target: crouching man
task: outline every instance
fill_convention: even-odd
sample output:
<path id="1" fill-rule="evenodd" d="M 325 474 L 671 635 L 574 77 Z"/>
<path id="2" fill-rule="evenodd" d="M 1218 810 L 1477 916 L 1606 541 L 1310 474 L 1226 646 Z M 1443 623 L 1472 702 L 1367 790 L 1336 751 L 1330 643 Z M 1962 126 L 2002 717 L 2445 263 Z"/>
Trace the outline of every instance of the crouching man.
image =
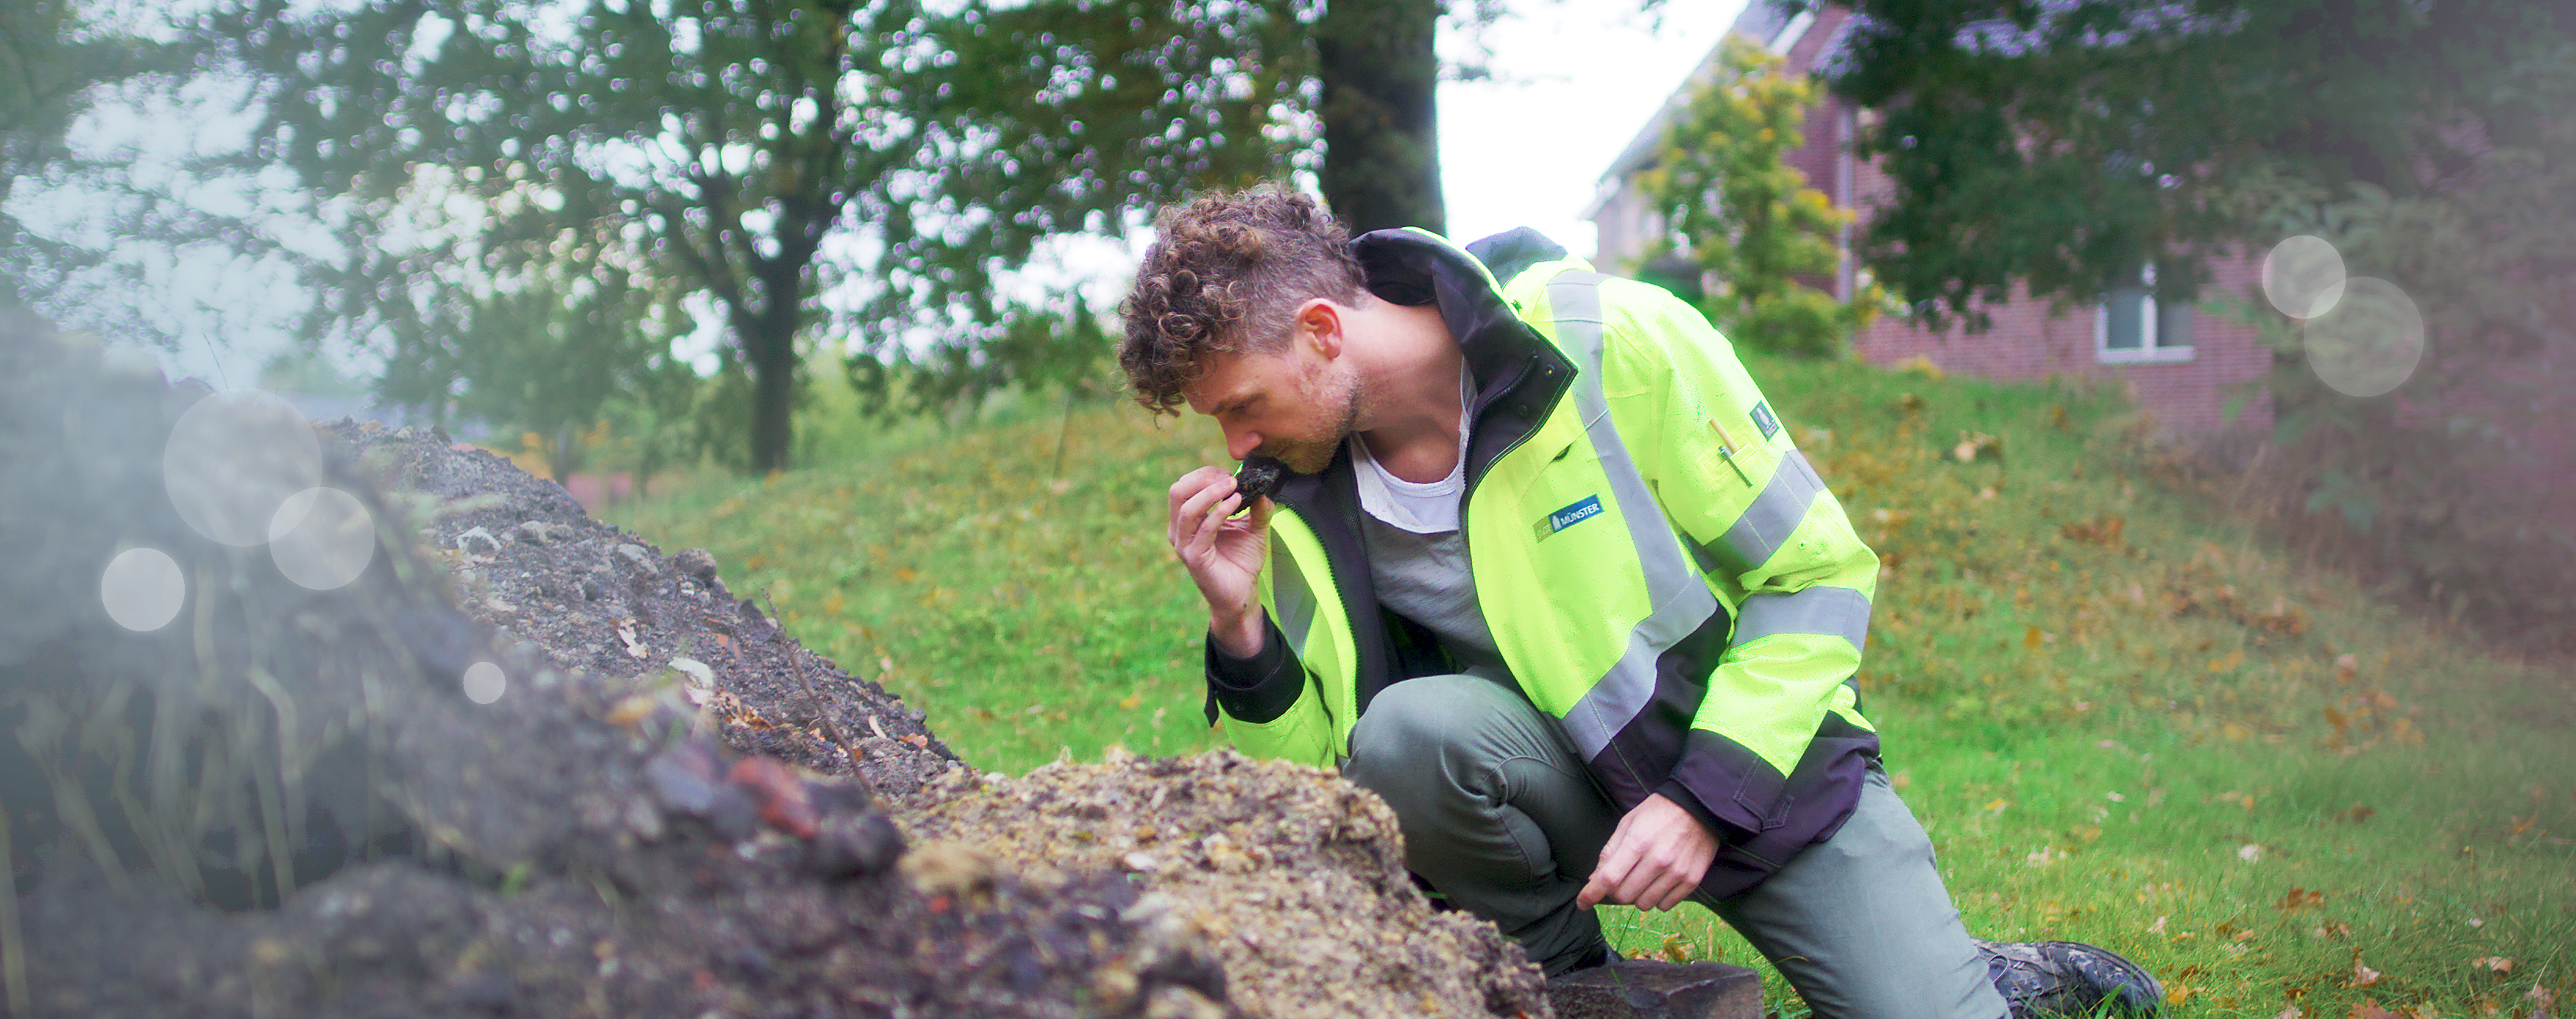
<path id="1" fill-rule="evenodd" d="M 1724 340 L 1697 312 L 1655 287 L 1605 276 L 1525 229 L 1459 248 L 1428 232 L 1388 229 L 1352 239 L 1310 198 L 1269 186 L 1166 208 L 1126 305 L 1120 359 L 1141 403 L 1161 413 L 1183 405 L 1217 420 L 1233 457 L 1273 456 L 1289 468 L 1274 497 L 1246 498 L 1228 472 L 1201 467 L 1170 486 L 1168 540 L 1208 604 L 1208 710 L 1244 752 L 1339 767 L 1395 809 L 1411 870 L 1451 904 L 1493 920 L 1553 977 L 1613 958 L 1592 907 L 1604 901 L 1662 910 L 1694 898 L 1718 912 L 1783 972 L 1819 1017 L 1980 1019 L 2114 1007 L 2151 1014 L 2161 994 L 2153 978 L 2112 952 L 2068 942 L 2002 946 L 1970 939 L 1935 870 L 1928 838 L 1889 785 L 1853 680 L 1865 641 L 1878 563 Z"/>

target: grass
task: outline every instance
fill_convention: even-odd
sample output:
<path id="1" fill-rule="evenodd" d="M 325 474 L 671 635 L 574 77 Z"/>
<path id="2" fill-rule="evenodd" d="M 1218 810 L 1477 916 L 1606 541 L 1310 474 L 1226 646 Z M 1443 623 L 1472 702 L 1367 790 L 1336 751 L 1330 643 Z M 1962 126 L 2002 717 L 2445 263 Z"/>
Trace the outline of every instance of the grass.
<path id="1" fill-rule="evenodd" d="M 2161 975 L 2175 1016 L 2524 1016 L 2576 991 L 2576 679 L 2568 663 L 2499 661 L 2474 634 L 2381 607 L 2345 578 L 2291 561 L 2202 500 L 2166 485 L 2115 401 L 2099 393 L 1764 359 L 1751 366 L 1886 566 L 1861 684 L 1901 792 L 1931 833 L 1948 885 L 1972 932 L 1999 940 L 2071 939 L 2111 946 Z M 664 546 L 711 549 L 737 592 L 770 591 L 799 639 L 904 695 L 970 762 L 1013 773 L 1061 756 L 1090 759 L 1113 742 L 1147 753 L 1191 753 L 1222 741 L 1202 723 L 1198 652 L 1204 610 L 1161 542 L 1164 488 L 1188 468 L 1224 460 L 1206 421 L 1156 422 L 1134 407 L 1030 402 L 953 433 L 924 429 L 827 447 L 805 469 L 758 481 L 711 477 L 611 515 Z M 1702 909 L 1666 914 L 1614 909 L 1607 918 L 1623 950 L 1755 965 L 1783 1015 L 1805 1012 L 1774 972 Z"/>

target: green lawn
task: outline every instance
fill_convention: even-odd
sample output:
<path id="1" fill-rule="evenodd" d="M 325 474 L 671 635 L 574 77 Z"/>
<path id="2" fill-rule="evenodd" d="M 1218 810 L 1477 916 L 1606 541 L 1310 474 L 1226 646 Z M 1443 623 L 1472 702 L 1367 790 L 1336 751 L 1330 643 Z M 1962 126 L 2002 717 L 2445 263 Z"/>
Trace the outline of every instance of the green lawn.
<path id="1" fill-rule="evenodd" d="M 1887 566 L 1861 683 L 1902 793 L 1929 830 L 1971 931 L 1997 939 L 2075 939 L 2116 947 L 2160 973 L 2180 1016 L 2316 1016 L 2528 1014 L 2576 988 L 2576 668 L 2496 660 L 2474 634 L 2379 607 L 2345 577 L 2308 568 L 2162 482 L 2155 458 L 2124 438 L 2123 410 L 2097 393 L 1758 359 L 1751 367 Z M 828 418 L 809 467 L 762 481 L 710 476 L 608 515 L 667 548 L 707 547 L 736 592 L 769 591 L 799 639 L 929 711 L 931 725 L 978 767 L 1017 772 L 1063 755 L 1091 759 L 1112 742 L 1155 755 L 1196 751 L 1223 740 L 1203 724 L 1197 662 L 1202 609 L 1162 542 L 1163 490 L 1183 471 L 1224 457 L 1206 420 L 1155 421 L 1133 406 L 1089 405 L 1065 420 L 1041 401 L 949 435 L 914 425 L 889 438 Z M 1623 949 L 1759 965 L 1750 949 L 1694 906 L 1666 916 L 1619 909 L 1611 920 Z M 1804 1011 L 1773 974 L 1772 1003 L 1788 1017 Z M 1988 434 L 1998 439 L 1971 461 L 1958 448 Z"/>

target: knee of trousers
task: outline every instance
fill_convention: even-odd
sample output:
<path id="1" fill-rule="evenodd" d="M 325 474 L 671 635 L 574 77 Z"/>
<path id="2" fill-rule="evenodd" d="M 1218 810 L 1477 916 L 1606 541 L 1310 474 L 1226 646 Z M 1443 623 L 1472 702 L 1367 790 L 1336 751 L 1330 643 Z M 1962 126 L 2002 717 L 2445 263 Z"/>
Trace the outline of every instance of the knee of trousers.
<path id="1" fill-rule="evenodd" d="M 1403 798 L 1403 791 L 1452 788 L 1455 778 L 1473 769 L 1479 735 L 1494 723 L 1493 713 L 1511 710 L 1517 697 L 1487 680 L 1463 675 L 1418 677 L 1395 683 L 1378 692 L 1354 726 L 1351 738 L 1351 758 L 1343 770 L 1353 781 L 1391 798 Z"/>

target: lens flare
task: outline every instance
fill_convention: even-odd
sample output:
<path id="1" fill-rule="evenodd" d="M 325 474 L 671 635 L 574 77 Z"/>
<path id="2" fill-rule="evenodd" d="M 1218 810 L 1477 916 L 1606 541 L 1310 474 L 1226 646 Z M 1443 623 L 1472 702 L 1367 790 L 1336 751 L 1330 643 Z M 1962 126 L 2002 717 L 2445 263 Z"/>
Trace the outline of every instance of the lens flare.
<path id="1" fill-rule="evenodd" d="M 2332 311 L 2305 324 L 2300 332 L 2310 367 L 2326 385 L 2349 396 L 2368 397 L 2384 394 L 2404 383 L 2418 366 L 2425 349 L 2425 325 L 2415 304 L 2397 285 L 2375 277 L 2352 277 Z"/>
<path id="2" fill-rule="evenodd" d="M 498 665 L 484 660 L 471 666 L 463 673 L 462 685 L 465 695 L 475 703 L 486 705 L 496 702 L 505 692 L 507 685 L 506 675 Z"/>
<path id="3" fill-rule="evenodd" d="M 300 585 L 318 591 L 335 590 L 355 580 L 371 562 L 375 545 L 374 522 L 368 510 L 356 497 L 344 491 L 325 487 L 299 491 L 282 502 L 268 524 L 269 550 L 281 573 Z"/>
<path id="4" fill-rule="evenodd" d="M 2292 318 L 2315 319 L 2332 311 L 2345 292 L 2347 277 L 2342 256 L 2329 241 L 2310 235 L 2297 235 L 2279 242 L 2265 257 L 2261 271 L 2261 284 L 2266 297 L 2275 308 Z"/>
<path id="5" fill-rule="evenodd" d="M 234 390 L 208 395 L 189 408 L 172 428 L 165 447 L 163 478 L 167 494 L 182 520 L 206 538 L 234 547 L 253 547 L 268 541 L 270 523 L 287 497 L 315 486 L 321 478 L 322 460 L 318 436 L 295 407 L 276 396 L 259 390 Z"/>
<path id="6" fill-rule="evenodd" d="M 100 590 L 103 607 L 117 624 L 136 632 L 153 632 L 169 624 L 179 612 L 187 595 L 183 571 L 171 556 L 157 549 L 139 546 L 115 556 L 102 572 Z"/>

